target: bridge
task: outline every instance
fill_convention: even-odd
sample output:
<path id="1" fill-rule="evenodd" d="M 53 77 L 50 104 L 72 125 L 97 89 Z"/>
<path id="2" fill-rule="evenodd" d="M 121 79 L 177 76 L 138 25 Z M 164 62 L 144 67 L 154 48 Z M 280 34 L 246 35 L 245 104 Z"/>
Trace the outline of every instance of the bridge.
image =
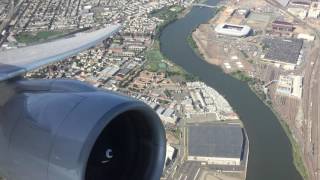
<path id="1" fill-rule="evenodd" d="M 205 4 L 201 4 L 197 3 L 192 5 L 195 7 L 200 7 L 213 8 L 219 8 L 222 6 L 214 6 Z"/>
<path id="2" fill-rule="evenodd" d="M 279 80 L 271 80 L 271 81 L 265 84 L 264 87 L 265 88 L 266 88 L 272 84 L 275 83 L 279 82 Z"/>

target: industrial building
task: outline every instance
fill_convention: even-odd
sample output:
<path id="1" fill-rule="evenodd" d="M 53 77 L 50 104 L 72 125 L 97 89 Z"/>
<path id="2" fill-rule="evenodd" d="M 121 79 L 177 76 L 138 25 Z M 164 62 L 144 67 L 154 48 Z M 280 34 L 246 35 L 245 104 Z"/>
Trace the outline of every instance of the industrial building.
<path id="1" fill-rule="evenodd" d="M 276 92 L 279 94 L 291 97 L 293 97 L 301 99 L 302 95 L 303 81 L 303 77 L 301 76 L 289 75 L 287 76 L 281 75 L 279 79 L 277 88 Z"/>
<path id="2" fill-rule="evenodd" d="M 176 152 L 177 150 L 169 144 L 167 144 L 166 149 L 166 154 L 165 165 L 167 165 L 171 163 L 174 159 L 176 155 Z"/>
<path id="3" fill-rule="evenodd" d="M 318 2 L 312 2 L 310 8 L 308 12 L 308 17 L 311 18 L 319 18 L 320 14 L 320 3 Z"/>
<path id="4" fill-rule="evenodd" d="M 188 140 L 188 160 L 193 161 L 197 161 L 204 162 L 215 165 L 220 165 L 239 166 L 243 158 L 246 141 L 244 129 L 238 124 L 200 124 L 198 125 L 192 125 L 189 127 Z"/>
<path id="5" fill-rule="evenodd" d="M 311 4 L 311 2 L 307 1 L 295 0 L 297 1 L 291 1 L 290 4 L 291 6 L 300 7 L 309 8 Z"/>
<path id="6" fill-rule="evenodd" d="M 216 33 L 224 35 L 239 37 L 245 37 L 249 35 L 251 31 L 251 28 L 248 26 L 244 25 L 240 25 L 228 24 L 224 23 L 216 26 L 215 31 Z"/>
<path id="7" fill-rule="evenodd" d="M 302 39 L 311 42 L 309 41 L 314 41 L 315 40 L 315 36 L 308 34 L 301 33 L 297 35 L 298 40 L 299 39 Z"/>
<path id="8" fill-rule="evenodd" d="M 294 31 L 294 27 L 293 24 L 285 21 L 281 21 L 277 20 L 275 21 L 273 21 L 272 24 L 272 28 L 274 31 L 278 31 L 283 32 L 283 31 L 288 32 L 292 32 Z"/>
<path id="9" fill-rule="evenodd" d="M 249 15 L 251 11 L 249 10 L 251 9 L 241 8 L 236 10 L 235 10 L 232 15 L 233 16 L 241 18 L 247 18 Z"/>
<path id="10" fill-rule="evenodd" d="M 265 38 L 263 42 L 266 53 L 262 57 L 263 60 L 268 62 L 273 63 L 280 65 L 285 69 L 291 70 L 295 68 L 299 59 L 301 59 L 301 50 L 303 46 L 303 40 L 301 39 L 289 38 Z"/>

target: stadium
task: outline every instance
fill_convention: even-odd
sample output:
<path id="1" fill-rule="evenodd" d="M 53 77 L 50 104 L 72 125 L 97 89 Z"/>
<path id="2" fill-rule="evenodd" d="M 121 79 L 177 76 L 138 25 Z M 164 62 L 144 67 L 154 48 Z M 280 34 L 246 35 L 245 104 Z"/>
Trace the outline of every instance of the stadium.
<path id="1" fill-rule="evenodd" d="M 249 26 L 243 25 L 237 25 L 229 24 L 223 23 L 225 24 L 220 24 L 216 26 L 215 31 L 216 33 L 224 35 L 239 37 L 244 37 L 249 35 L 251 31 L 251 28 Z"/>

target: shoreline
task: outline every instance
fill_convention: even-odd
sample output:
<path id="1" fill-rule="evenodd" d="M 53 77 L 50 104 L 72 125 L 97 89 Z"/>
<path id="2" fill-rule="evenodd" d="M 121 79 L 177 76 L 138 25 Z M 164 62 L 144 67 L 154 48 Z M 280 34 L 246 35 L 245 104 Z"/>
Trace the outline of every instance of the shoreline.
<path id="1" fill-rule="evenodd" d="M 186 71 L 183 67 L 178 65 L 175 63 L 169 58 L 163 54 L 160 48 L 161 46 L 160 37 L 163 29 L 164 29 L 171 24 L 180 19 L 185 17 L 185 16 L 189 14 L 193 7 L 194 6 L 189 6 L 188 8 L 184 7 L 182 8 L 184 9 L 179 12 L 175 12 L 175 18 L 168 20 L 170 21 L 164 20 L 164 21 L 159 27 L 157 30 L 153 43 L 148 49 L 151 49 L 155 46 L 153 45 L 159 43 L 159 51 L 164 58 L 165 61 L 169 61 L 171 63 L 175 66 L 181 69 L 189 76 L 193 79 L 186 80 L 186 82 L 194 82 L 199 81 L 205 83 L 195 75 Z M 246 179 L 247 173 L 248 162 L 250 154 L 250 141 L 248 136 L 246 132 L 246 129 L 240 116 L 238 120 L 239 121 L 241 125 L 245 132 L 245 136 L 247 140 L 247 154 L 243 161 L 245 162 L 245 167 L 243 171 L 242 172 L 244 175 L 244 179 Z M 217 9 L 213 9 L 214 17 L 214 18 L 218 16 L 216 16 L 223 7 Z M 198 2 L 204 3 L 208 1 L 206 0 L 197 0 L 193 3 L 200 3 Z M 219 95 L 229 103 L 226 99 L 224 95 L 219 93 Z M 193 40 L 192 35 L 193 31 L 190 34 L 190 40 Z M 231 107 L 235 113 L 239 116 L 237 112 Z M 200 52 L 196 53 L 200 56 L 201 56 Z M 220 5 L 223 1 L 217 4 Z M 197 46 L 196 42 L 194 45 Z M 193 48 L 191 49 L 195 49 L 197 48 Z"/>
<path id="2" fill-rule="evenodd" d="M 251 80 L 244 79 L 234 75 L 233 72 L 228 72 L 223 69 L 225 68 L 222 68 L 222 64 L 217 60 L 209 57 L 209 56 L 201 45 L 200 41 L 196 38 L 194 34 L 199 28 L 202 24 L 200 24 L 197 28 L 192 31 L 190 35 L 189 35 L 191 39 L 187 39 L 189 45 L 193 50 L 200 58 L 208 63 L 218 67 L 226 74 L 240 81 L 246 82 L 246 83 L 254 94 L 268 107 L 277 118 L 282 128 L 286 134 L 291 144 L 292 148 L 292 152 L 293 162 L 296 168 L 304 180 L 308 180 L 309 176 L 303 156 L 302 157 L 301 147 L 296 140 L 293 133 L 290 128 L 288 124 L 281 116 L 272 104 L 268 103 L 267 99 L 261 96 L 257 90 L 254 86 L 256 82 L 251 83 Z M 207 22 L 214 22 L 221 15 L 219 11 L 218 11 L 216 15 Z M 246 73 L 242 71 L 242 74 L 246 75 Z"/>

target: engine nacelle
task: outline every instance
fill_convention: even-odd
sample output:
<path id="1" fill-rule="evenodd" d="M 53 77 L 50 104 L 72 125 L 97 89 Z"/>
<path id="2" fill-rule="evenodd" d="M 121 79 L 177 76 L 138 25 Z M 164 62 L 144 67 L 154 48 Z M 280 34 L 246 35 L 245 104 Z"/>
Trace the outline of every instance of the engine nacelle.
<path id="1" fill-rule="evenodd" d="M 165 151 L 166 147 L 165 132 L 161 122 L 156 114 L 146 104 L 115 93 L 100 91 L 79 81 L 53 80 L 40 80 L 38 81 L 19 81 L 11 85 L 13 94 L 0 109 L 0 173 L 10 180 L 129 180 L 156 180 L 160 179 L 165 159 Z"/>

